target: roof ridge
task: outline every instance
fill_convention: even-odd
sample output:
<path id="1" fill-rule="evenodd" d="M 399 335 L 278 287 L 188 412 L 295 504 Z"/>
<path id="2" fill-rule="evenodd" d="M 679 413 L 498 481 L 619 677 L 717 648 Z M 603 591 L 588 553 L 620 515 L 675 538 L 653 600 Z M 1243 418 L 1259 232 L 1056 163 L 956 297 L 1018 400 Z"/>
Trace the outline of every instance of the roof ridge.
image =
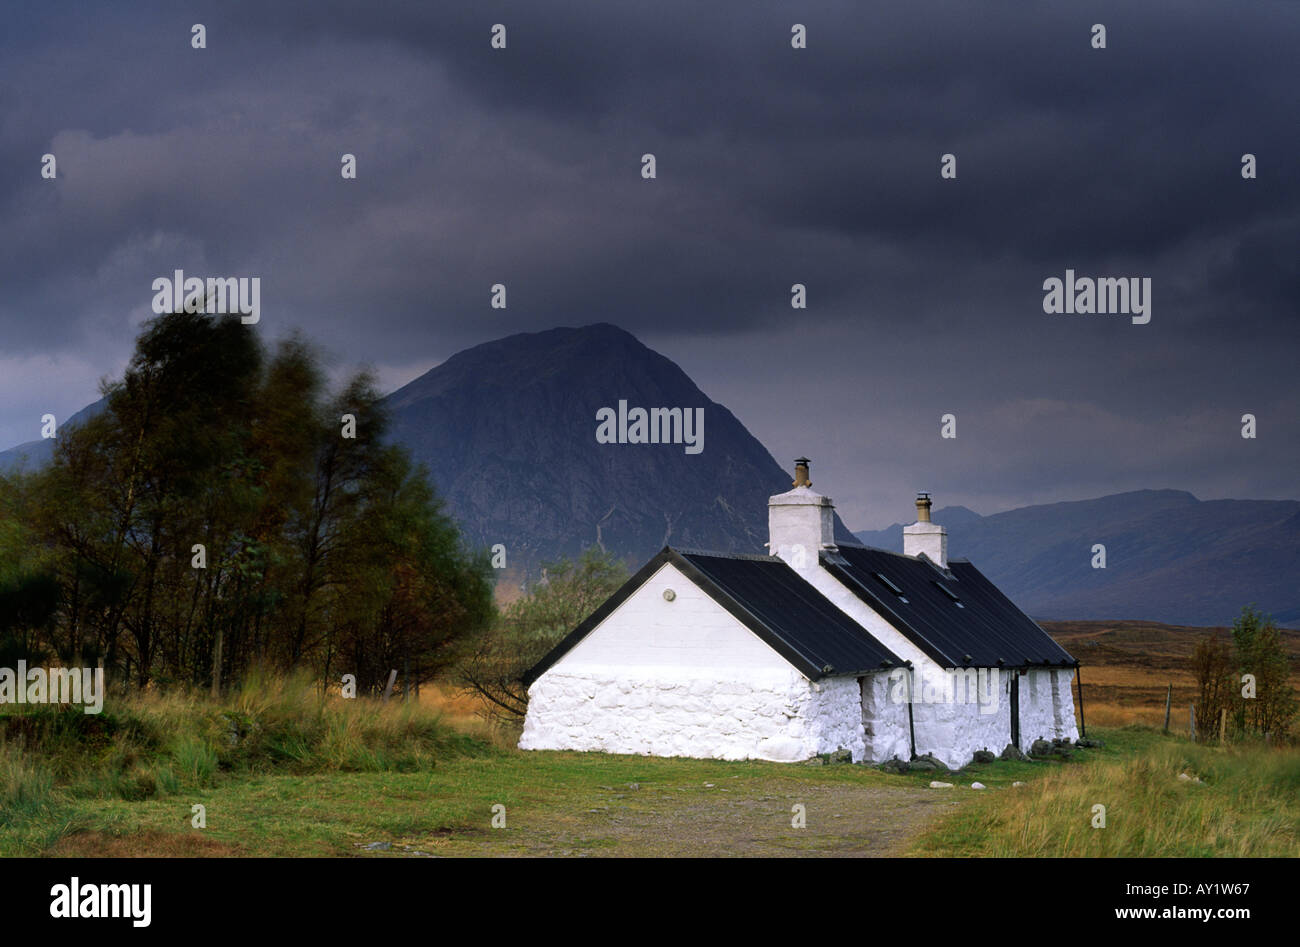
<path id="1" fill-rule="evenodd" d="M 837 547 L 842 547 L 867 550 L 884 553 L 899 558 L 909 560 L 915 560 L 915 557 L 890 549 L 868 545 L 863 543 L 845 542 L 836 542 Z"/>
<path id="2" fill-rule="evenodd" d="M 685 556 L 689 555 L 746 561 L 769 561 L 784 562 L 779 557 L 766 554 L 738 553 L 732 553 L 686 547 L 679 547 L 665 546 L 678 554 Z"/>

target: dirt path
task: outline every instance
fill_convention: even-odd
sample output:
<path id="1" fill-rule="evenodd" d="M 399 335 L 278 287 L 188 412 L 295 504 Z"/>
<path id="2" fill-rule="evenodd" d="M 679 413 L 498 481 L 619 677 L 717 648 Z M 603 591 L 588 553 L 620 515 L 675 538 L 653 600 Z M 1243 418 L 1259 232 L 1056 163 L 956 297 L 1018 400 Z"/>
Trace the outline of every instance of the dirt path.
<path id="1" fill-rule="evenodd" d="M 703 789 L 663 787 L 653 792 L 616 791 L 584 812 L 544 821 L 528 819 L 514 826 L 512 852 L 499 851 L 497 843 L 506 839 L 491 832 L 475 839 L 453 838 L 437 847 L 443 855 L 479 855 L 506 854 L 543 856 L 632 857 L 806 856 L 877 857 L 902 855 L 911 840 L 959 802 L 952 792 L 914 787 L 888 788 L 842 784 L 827 785 L 797 785 L 758 795 L 718 786 Z M 796 805 L 803 806 L 803 827 L 794 827 Z"/>

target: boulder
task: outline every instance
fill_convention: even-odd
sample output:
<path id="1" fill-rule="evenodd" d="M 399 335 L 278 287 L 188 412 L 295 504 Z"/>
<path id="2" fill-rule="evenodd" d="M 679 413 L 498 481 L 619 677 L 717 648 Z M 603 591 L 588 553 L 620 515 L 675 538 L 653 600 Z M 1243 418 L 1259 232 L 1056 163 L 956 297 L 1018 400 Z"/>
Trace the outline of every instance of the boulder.
<path id="1" fill-rule="evenodd" d="M 1034 741 L 1030 748 L 1029 755 L 1035 757 L 1046 757 L 1051 755 L 1055 749 L 1052 743 L 1045 740 L 1040 739 Z"/>
<path id="2" fill-rule="evenodd" d="M 908 762 L 895 757 L 881 764 L 879 768 L 884 771 L 899 774 L 907 773 L 911 767 Z"/>
<path id="3" fill-rule="evenodd" d="M 1002 752 L 1000 758 L 1005 761 L 1023 761 L 1027 759 L 1026 755 L 1018 748 L 1013 744 L 1009 742 Z"/>
<path id="4" fill-rule="evenodd" d="M 942 761 L 931 754 L 924 754 L 911 761 L 911 768 L 913 769 L 938 771 L 945 772 L 949 771 L 949 767 Z"/>
<path id="5" fill-rule="evenodd" d="M 997 758 L 994 753 L 986 749 L 982 749 L 975 752 L 972 760 L 977 763 L 993 763 Z"/>

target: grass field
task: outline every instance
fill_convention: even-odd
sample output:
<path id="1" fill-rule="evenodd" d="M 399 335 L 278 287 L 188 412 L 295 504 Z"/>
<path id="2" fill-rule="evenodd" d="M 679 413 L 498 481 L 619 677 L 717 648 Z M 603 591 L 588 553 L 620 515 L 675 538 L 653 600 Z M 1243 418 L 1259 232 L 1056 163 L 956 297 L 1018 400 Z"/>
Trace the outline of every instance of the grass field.
<path id="1" fill-rule="evenodd" d="M 1012 855 L 1293 855 L 1300 850 L 1300 754 L 1200 747 L 1144 729 L 1101 731 L 1106 747 L 1080 752 L 1075 760 L 974 765 L 941 779 L 955 784 L 951 789 L 929 789 L 933 773 L 890 775 L 872 768 L 847 765 L 811 766 L 512 751 L 480 744 L 418 772 L 247 773 L 200 780 L 145 799 L 83 798 L 58 793 L 27 827 L 1 834 L 3 854 L 423 857 L 427 856 Z M 190 827 L 194 802 L 206 807 L 206 829 Z M 1107 827 L 1092 829 L 1093 805 L 1107 806 Z M 503 806 L 505 826 L 493 828 L 494 806 Z M 795 806 L 803 806 L 806 827 L 793 827 Z M 1202 782 L 1177 779 L 1183 771 Z M 968 788 L 976 779 L 988 789 Z"/>
<path id="2" fill-rule="evenodd" d="M 1163 680 L 1177 672 L 1184 643 L 1163 630 L 1074 623 L 1053 633 L 1076 638 L 1068 646 L 1099 659 L 1084 668 L 1090 734 L 1106 746 L 1076 751 L 1070 760 L 973 764 L 958 774 L 889 774 L 871 767 L 670 759 L 514 750 L 510 735 L 495 731 L 476 716 L 473 701 L 432 688 L 406 704 L 322 698 L 306 680 L 253 680 L 218 705 L 198 696 L 152 695 L 119 701 L 94 717 L 73 708 L 9 708 L 0 718 L 0 855 L 337 856 L 378 857 L 477 856 L 833 855 L 838 856 L 1292 856 L 1300 851 L 1300 749 L 1203 746 L 1148 724 L 1163 715 Z M 192 826 L 195 805 L 204 806 L 206 828 Z M 1105 806 L 1106 828 L 1093 828 L 1097 805 Z M 955 784 L 932 790 L 932 778 Z"/>
<path id="3" fill-rule="evenodd" d="M 1163 728 L 1167 687 L 1173 685 L 1170 730 L 1185 735 L 1188 731 L 1189 706 L 1195 699 L 1194 680 L 1187 667 L 1196 644 L 1209 632 L 1230 639 L 1230 629 L 1165 625 L 1147 621 L 1086 621 L 1056 622 L 1044 621 L 1039 624 L 1084 665 L 1081 672 L 1084 689 L 1085 720 L 1088 725 L 1115 727 L 1137 722 Z M 1300 669 L 1300 631 L 1284 630 L 1280 633 L 1294 669 Z M 1300 689 L 1300 670 L 1292 674 L 1292 686 Z"/>

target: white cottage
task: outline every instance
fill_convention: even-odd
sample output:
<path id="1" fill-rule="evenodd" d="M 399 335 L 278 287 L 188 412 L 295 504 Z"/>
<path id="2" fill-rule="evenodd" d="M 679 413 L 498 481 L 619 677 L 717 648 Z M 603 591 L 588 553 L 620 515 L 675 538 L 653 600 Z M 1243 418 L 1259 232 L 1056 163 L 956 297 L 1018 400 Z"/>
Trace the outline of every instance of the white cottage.
<path id="1" fill-rule="evenodd" d="M 665 756 L 796 761 L 846 749 L 856 763 L 932 755 L 953 767 L 965 765 L 978 750 L 1027 749 L 1035 740 L 1078 739 L 1071 689 L 1078 663 L 966 560 L 948 560 L 946 529 L 930 521 L 930 496 L 917 498 L 918 521 L 904 529 L 903 553 L 834 542 L 832 502 L 811 489 L 806 458 L 798 459 L 793 490 L 769 498 L 770 555 L 735 555 L 665 548 L 528 672 L 529 706 L 519 746 L 524 749 L 562 749 Z"/>

